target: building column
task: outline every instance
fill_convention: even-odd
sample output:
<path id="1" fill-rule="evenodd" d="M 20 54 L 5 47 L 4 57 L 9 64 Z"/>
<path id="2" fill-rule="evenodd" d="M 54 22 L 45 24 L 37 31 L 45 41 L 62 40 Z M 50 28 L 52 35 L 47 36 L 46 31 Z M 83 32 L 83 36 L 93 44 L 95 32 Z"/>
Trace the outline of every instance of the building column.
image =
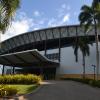
<path id="1" fill-rule="evenodd" d="M 61 60 L 61 32 L 59 28 L 59 63 Z"/>
<path id="2" fill-rule="evenodd" d="M 15 74 L 15 67 L 13 67 L 12 72 L 12 74 Z"/>
<path id="3" fill-rule="evenodd" d="M 2 73 L 2 77 L 4 74 L 4 68 L 5 66 L 3 64 Z"/>
<path id="4" fill-rule="evenodd" d="M 44 54 L 46 57 L 47 53 L 47 35 L 45 30 L 45 40 L 44 43 L 45 41 L 44 47 L 44 51 L 45 49 Z"/>
<path id="5" fill-rule="evenodd" d="M 47 53 L 47 40 L 45 40 L 45 49 L 44 53 L 45 52 L 44 54 L 46 57 Z"/>

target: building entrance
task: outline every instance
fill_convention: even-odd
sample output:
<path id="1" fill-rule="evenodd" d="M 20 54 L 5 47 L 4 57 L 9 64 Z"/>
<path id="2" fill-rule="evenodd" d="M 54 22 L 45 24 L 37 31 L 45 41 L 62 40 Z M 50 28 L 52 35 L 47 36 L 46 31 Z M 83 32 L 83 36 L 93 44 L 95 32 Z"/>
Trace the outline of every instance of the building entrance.
<path id="1" fill-rule="evenodd" d="M 56 68 L 22 68 L 24 69 L 17 70 L 17 73 L 30 74 L 34 74 L 43 76 L 43 79 L 47 80 L 54 79 L 55 79 L 56 72 Z"/>

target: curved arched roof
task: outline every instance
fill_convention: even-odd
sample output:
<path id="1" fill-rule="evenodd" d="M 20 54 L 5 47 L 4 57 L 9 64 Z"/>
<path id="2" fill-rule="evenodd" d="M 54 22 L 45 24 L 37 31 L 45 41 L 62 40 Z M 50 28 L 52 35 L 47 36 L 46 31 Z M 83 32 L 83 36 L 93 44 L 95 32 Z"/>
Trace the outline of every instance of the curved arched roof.
<path id="1" fill-rule="evenodd" d="M 11 53 L 12 52 L 16 51 L 18 48 L 18 51 L 23 51 L 25 48 L 25 50 L 28 49 L 26 50 L 31 49 L 37 49 L 36 47 L 42 46 L 41 47 L 43 51 L 43 49 L 42 44 L 46 44 L 44 43 L 45 39 L 47 41 L 59 39 L 59 37 L 64 38 L 75 37 L 76 35 L 79 36 L 83 36 L 85 35 L 84 31 L 84 27 L 83 26 L 81 27 L 78 25 L 73 25 L 69 26 L 64 26 L 54 27 L 38 30 L 29 32 L 22 34 L 16 36 L 6 40 L 2 42 L 1 47 L 0 53 L 3 54 L 9 52 Z M 95 35 L 94 34 L 94 32 L 93 27 L 87 34 L 91 36 Z M 42 45 L 37 45 L 40 44 Z"/>

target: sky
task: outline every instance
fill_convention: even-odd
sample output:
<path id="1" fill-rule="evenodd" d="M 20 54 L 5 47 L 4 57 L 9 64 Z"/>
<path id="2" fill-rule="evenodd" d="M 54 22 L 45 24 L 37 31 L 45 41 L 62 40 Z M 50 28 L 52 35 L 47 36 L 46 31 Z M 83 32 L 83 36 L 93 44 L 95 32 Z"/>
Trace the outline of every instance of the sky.
<path id="1" fill-rule="evenodd" d="M 78 14 L 79 16 L 81 6 L 85 4 L 91 5 L 92 1 L 93 0 L 21 0 L 20 7 L 16 12 L 16 13 L 13 19 L 12 23 L 9 28 L 5 34 L 5 35 L 0 36 L 2 37 L 1 39 L 2 41 L 9 38 L 26 32 L 40 29 L 45 28 L 59 26 L 66 25 L 70 25 L 79 24 L 78 18 Z"/>

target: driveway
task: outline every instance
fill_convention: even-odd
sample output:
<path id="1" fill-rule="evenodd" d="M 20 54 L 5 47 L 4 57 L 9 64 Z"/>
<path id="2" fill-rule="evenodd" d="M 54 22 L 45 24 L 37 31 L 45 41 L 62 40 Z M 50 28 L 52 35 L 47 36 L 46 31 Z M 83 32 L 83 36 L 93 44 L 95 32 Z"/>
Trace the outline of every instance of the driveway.
<path id="1" fill-rule="evenodd" d="M 100 89 L 98 88 L 94 88 L 90 86 L 76 82 L 70 81 L 49 81 L 45 83 L 44 84 L 39 90 L 34 93 L 28 95 L 24 97 L 24 100 L 100 100 Z M 22 100 L 21 98 L 20 100 Z"/>

